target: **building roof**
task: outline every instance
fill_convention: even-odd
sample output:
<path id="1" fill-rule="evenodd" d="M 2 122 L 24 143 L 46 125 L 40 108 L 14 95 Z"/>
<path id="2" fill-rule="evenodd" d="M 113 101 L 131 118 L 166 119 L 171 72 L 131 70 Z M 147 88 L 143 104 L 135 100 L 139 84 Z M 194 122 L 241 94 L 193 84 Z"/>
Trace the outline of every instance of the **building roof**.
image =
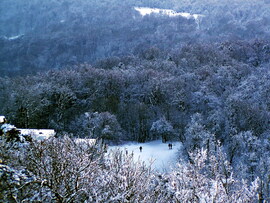
<path id="1" fill-rule="evenodd" d="M 49 139 L 47 138 L 51 137 L 55 136 L 56 133 L 55 132 L 53 129 L 24 129 L 18 128 L 19 131 L 20 129 L 21 134 L 24 135 L 30 135 L 33 139 L 38 140 L 40 140 Z"/>

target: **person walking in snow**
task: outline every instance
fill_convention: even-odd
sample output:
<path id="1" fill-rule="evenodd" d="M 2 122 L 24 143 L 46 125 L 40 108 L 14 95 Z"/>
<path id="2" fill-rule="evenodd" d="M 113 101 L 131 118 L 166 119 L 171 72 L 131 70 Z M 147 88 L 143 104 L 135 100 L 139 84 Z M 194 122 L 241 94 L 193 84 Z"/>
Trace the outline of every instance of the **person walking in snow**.
<path id="1" fill-rule="evenodd" d="M 172 149 L 172 144 L 170 142 L 168 145 L 169 149 Z"/>
<path id="2" fill-rule="evenodd" d="M 142 152 L 142 146 L 139 147 L 140 152 Z"/>

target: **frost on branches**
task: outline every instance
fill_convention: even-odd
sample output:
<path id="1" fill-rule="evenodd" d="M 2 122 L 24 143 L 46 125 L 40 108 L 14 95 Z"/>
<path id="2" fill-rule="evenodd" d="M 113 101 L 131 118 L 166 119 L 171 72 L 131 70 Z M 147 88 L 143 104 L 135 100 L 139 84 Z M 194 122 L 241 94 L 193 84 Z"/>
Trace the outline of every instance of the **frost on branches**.
<path id="1" fill-rule="evenodd" d="M 247 183 L 245 180 L 237 180 L 233 175 L 232 170 L 229 164 L 224 155 L 219 147 L 215 155 L 208 155 L 207 150 L 202 149 L 190 154 L 191 160 L 190 164 L 179 164 L 178 169 L 173 172 L 170 177 L 171 179 L 171 190 L 174 191 L 175 197 L 176 202 L 242 202 L 255 202 L 259 199 L 257 197 L 257 193 L 259 186 L 259 179 L 257 179 L 249 185 Z"/>
<path id="2" fill-rule="evenodd" d="M 255 179 L 251 184 L 244 180 L 240 180 L 235 178 L 229 163 L 226 159 L 221 147 L 217 146 L 215 151 L 208 152 L 203 149 L 195 151 L 189 155 L 190 161 L 181 161 L 176 169 L 170 173 L 166 174 L 161 174 L 154 171 L 143 163 L 134 159 L 132 154 L 127 154 L 119 150 L 114 151 L 109 153 L 105 153 L 102 147 L 98 144 L 85 147 L 85 143 L 78 143 L 67 137 L 62 138 L 52 138 L 40 142 L 34 141 L 24 146 L 24 149 L 14 149 L 10 148 L 5 151 L 18 151 L 15 155 L 7 157 L 4 151 L 1 152 L 1 160 L 2 164 L 0 168 L 1 181 L 1 185 L 6 187 L 1 187 L 1 198 L 7 201 L 11 198 L 21 201 L 64 202 L 244 202 L 256 202 L 258 199 L 259 179 Z"/>

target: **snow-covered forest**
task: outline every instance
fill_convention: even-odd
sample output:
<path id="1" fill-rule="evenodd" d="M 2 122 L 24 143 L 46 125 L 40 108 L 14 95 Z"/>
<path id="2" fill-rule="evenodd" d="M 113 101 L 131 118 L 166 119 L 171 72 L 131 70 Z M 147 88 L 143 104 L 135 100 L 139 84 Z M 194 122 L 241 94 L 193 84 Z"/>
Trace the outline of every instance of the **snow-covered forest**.
<path id="1" fill-rule="evenodd" d="M 0 123 L 0 201 L 7 202 L 37 201 L 48 202 L 270 202 L 270 17 L 270 0 L 230 0 L 226 1 L 208 0 L 151 0 L 145 1 L 95 0 L 0 0 L 0 116 L 4 115 L 9 123 L 19 128 L 54 129 L 57 133 L 54 138 L 40 141 L 20 137 L 15 129 L 13 137 Z M 120 144 L 124 150 L 128 145 L 124 144 L 132 141 L 143 147 L 144 158 L 150 155 L 149 141 L 153 145 L 158 142 L 175 143 L 181 149 L 159 154 L 174 162 L 174 167 L 165 173 L 138 160 L 137 154 L 127 153 L 123 150 L 106 150 Z M 77 137 L 102 140 L 93 145 L 74 142 Z"/>

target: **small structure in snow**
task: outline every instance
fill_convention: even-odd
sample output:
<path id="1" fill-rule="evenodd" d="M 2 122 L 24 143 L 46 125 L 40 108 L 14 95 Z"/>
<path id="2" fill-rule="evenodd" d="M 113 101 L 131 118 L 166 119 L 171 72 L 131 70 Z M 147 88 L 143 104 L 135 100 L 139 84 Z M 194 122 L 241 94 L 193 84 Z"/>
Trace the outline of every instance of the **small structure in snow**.
<path id="1" fill-rule="evenodd" d="M 49 138 L 55 136 L 56 133 L 55 132 L 53 129 L 19 129 L 18 127 L 18 131 L 19 130 L 21 135 L 29 135 L 35 140 L 44 140 Z"/>

